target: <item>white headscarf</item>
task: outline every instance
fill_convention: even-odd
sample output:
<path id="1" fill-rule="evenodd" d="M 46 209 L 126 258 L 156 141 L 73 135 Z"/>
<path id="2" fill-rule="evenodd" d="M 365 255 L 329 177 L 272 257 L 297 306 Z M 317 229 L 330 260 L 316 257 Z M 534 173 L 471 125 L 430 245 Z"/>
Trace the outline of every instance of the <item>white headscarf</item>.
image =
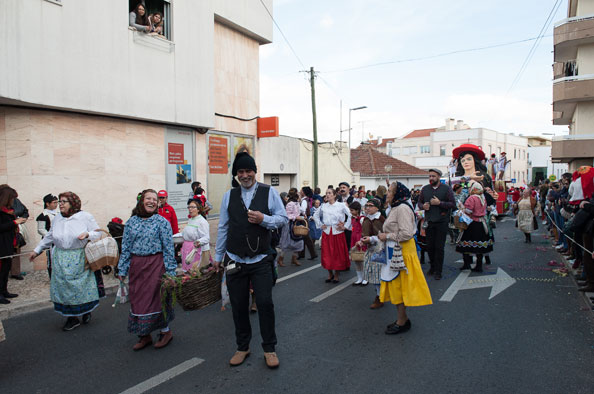
<path id="1" fill-rule="evenodd" d="M 474 181 L 470 183 L 469 190 L 469 195 L 473 195 L 473 192 L 474 191 L 479 193 L 474 193 L 474 195 L 478 196 L 482 204 L 485 205 L 486 203 L 484 195 L 484 190 L 483 186 L 478 182 Z"/>

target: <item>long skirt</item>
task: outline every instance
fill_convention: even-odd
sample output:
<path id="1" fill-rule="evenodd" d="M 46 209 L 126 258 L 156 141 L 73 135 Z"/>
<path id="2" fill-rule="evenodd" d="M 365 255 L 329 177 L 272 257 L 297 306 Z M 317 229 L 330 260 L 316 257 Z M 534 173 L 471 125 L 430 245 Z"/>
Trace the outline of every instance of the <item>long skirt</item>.
<path id="1" fill-rule="evenodd" d="M 534 217 L 533 213 L 531 209 L 520 209 L 518 213 L 517 219 L 518 223 L 518 227 L 522 232 L 526 233 L 530 233 L 534 231 Z"/>
<path id="2" fill-rule="evenodd" d="M 492 252 L 494 240 L 485 230 L 482 222 L 473 221 L 469 224 L 467 229 L 463 231 L 461 238 L 456 247 L 456 251 L 460 253 L 477 254 L 484 254 Z"/>
<path id="3" fill-rule="evenodd" d="M 166 296 L 165 309 L 163 313 L 163 306 L 161 300 L 161 279 L 165 272 L 164 260 L 161 252 L 157 254 L 148 256 L 140 256 L 132 255 L 129 272 L 129 296 L 131 307 L 128 322 L 128 332 L 140 335 L 147 335 L 156 330 L 166 328 L 175 317 L 170 295 Z"/>
<path id="4" fill-rule="evenodd" d="M 335 270 L 340 271 L 350 269 L 350 259 L 346 243 L 344 232 L 337 234 L 332 234 L 332 229 L 330 229 L 330 234 L 322 233 L 321 262 L 322 267 L 327 270 Z"/>
<path id="5" fill-rule="evenodd" d="M 380 291 L 380 301 L 385 302 L 389 301 L 396 305 L 404 303 L 405 306 L 415 306 L 432 305 L 432 300 L 428 286 L 417 255 L 416 245 L 414 239 L 410 239 L 401 243 L 403 258 L 408 271 L 400 271 L 399 275 L 390 282 L 382 281 Z"/>
<path id="6" fill-rule="evenodd" d="M 381 265 L 378 263 L 371 260 L 372 252 L 369 248 L 365 253 L 364 262 L 364 268 L 363 272 L 364 280 L 367 280 L 369 283 L 377 285 L 381 284 L 380 274 L 381 272 Z"/>
<path id="7" fill-rule="evenodd" d="M 62 249 L 54 247 L 52 259 L 52 274 L 50 282 L 50 298 L 54 305 L 55 311 L 65 316 L 79 316 L 92 311 L 98 306 L 99 300 L 99 291 L 95 274 L 91 270 L 85 269 L 85 257 L 84 248 L 76 249 Z"/>
<path id="8" fill-rule="evenodd" d="M 293 252 L 297 253 L 303 250 L 304 246 L 304 242 L 303 239 L 297 241 L 292 238 L 290 233 L 291 229 L 289 225 L 287 224 L 281 228 L 281 234 L 279 246 L 283 252 Z"/>

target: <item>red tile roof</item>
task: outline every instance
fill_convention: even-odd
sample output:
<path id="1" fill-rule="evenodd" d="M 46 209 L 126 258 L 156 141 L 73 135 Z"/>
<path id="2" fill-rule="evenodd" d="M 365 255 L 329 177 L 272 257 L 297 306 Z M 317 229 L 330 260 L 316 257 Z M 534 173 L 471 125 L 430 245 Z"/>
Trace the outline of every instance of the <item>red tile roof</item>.
<path id="1" fill-rule="evenodd" d="M 428 172 L 385 154 L 380 152 L 368 145 L 361 145 L 356 149 L 351 149 L 351 168 L 354 172 L 358 172 L 363 176 L 391 175 L 394 176 L 427 176 Z M 385 165 L 392 165 L 392 170 L 388 173 L 385 171 Z"/>
<path id="2" fill-rule="evenodd" d="M 386 146 L 388 142 L 393 142 L 397 139 L 395 138 L 383 138 L 381 144 L 378 144 L 378 140 L 369 140 L 368 142 L 376 147 L 384 147 Z"/>
<path id="3" fill-rule="evenodd" d="M 406 135 L 401 138 L 414 138 L 425 137 L 430 136 L 431 132 L 435 132 L 437 128 L 431 128 L 427 129 L 420 129 L 414 130 Z"/>

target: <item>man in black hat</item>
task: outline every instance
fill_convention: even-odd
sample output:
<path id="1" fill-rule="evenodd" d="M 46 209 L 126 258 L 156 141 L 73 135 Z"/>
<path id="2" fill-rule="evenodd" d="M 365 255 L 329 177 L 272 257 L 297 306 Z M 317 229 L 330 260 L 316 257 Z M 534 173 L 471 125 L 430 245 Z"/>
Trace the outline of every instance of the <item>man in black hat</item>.
<path id="1" fill-rule="evenodd" d="M 288 223 L 286 212 L 278 192 L 268 185 L 257 182 L 255 178 L 257 169 L 254 159 L 245 151 L 236 155 L 232 168 L 233 188 L 225 193 L 221 204 L 214 267 L 218 271 L 222 262 L 226 267 L 226 280 L 234 320 L 237 350 L 230 361 L 230 366 L 237 366 L 243 363 L 250 353 L 249 344 L 251 339 L 250 310 L 250 283 L 253 289 L 256 299 L 262 343 L 266 365 L 270 368 L 279 367 L 279 361 L 275 351 L 277 340 L 275 332 L 275 317 L 272 296 L 272 287 L 274 283 L 274 259 L 276 252 L 271 246 L 271 237 L 270 230 L 279 228 Z"/>
<path id="2" fill-rule="evenodd" d="M 425 211 L 425 222 L 428 226 L 426 229 L 426 237 L 430 262 L 430 269 L 426 274 L 433 275 L 436 280 L 440 280 L 442 276 L 445 243 L 447 235 L 451 209 L 456 207 L 454 196 L 451 187 L 439 181 L 443 173 L 438 169 L 429 169 L 429 184 L 424 186 L 421 190 L 418 201 L 418 207 Z"/>

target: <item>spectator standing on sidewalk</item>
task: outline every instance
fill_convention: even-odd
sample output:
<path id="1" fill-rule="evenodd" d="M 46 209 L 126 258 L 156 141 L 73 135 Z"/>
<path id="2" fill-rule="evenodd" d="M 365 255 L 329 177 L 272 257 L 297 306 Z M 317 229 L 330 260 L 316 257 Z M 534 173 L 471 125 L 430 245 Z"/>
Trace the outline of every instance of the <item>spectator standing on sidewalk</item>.
<path id="1" fill-rule="evenodd" d="M 158 193 L 159 204 L 158 213 L 167 220 L 170 224 L 173 234 L 177 234 L 179 232 L 178 221 L 176 213 L 173 207 L 167 203 L 168 195 L 167 190 L 160 190 Z"/>
<path id="2" fill-rule="evenodd" d="M 60 214 L 56 216 L 49 231 L 30 255 L 30 260 L 36 258 L 42 251 L 53 244 L 52 253 L 52 274 L 50 284 L 50 297 L 54 305 L 55 311 L 67 317 L 63 330 L 69 331 L 81 325 L 78 316 L 82 316 L 82 324 L 88 324 L 91 318 L 91 312 L 99 305 L 100 292 L 97 276 L 90 270 L 85 268 L 86 260 L 84 248 L 88 242 L 100 239 L 102 234 L 93 216 L 89 213 L 81 210 L 81 199 L 73 192 L 64 192 L 59 195 Z"/>
<path id="3" fill-rule="evenodd" d="M 44 210 L 40 213 L 36 219 L 38 232 L 42 238 L 48 233 L 51 227 L 53 220 L 57 214 L 58 198 L 52 194 L 48 194 L 43 197 L 44 206 Z M 51 248 L 46 250 L 47 268 L 48 274 L 51 279 Z"/>
<path id="4" fill-rule="evenodd" d="M 418 208 L 425 210 L 425 219 L 427 226 L 425 230 L 428 248 L 428 252 L 430 263 L 430 268 L 427 274 L 433 275 L 436 280 L 442 279 L 442 274 L 444 255 L 444 249 L 447 235 L 451 209 L 455 208 L 455 200 L 451 187 L 440 182 L 442 172 L 438 169 L 429 169 L 429 184 L 424 186 L 421 190 L 418 201 Z"/>
<path id="5" fill-rule="evenodd" d="M 13 203 L 13 207 L 14 215 L 18 218 L 22 218 L 29 219 L 29 213 L 27 207 L 16 197 Z M 17 237 L 17 248 L 15 252 L 17 254 L 21 254 L 21 247 L 26 245 L 29 240 L 27 229 L 24 225 L 19 225 L 19 231 Z M 21 256 L 18 256 L 13 259 L 11 269 L 11 273 L 10 277 L 17 280 L 23 280 L 24 278 L 22 274 L 21 267 Z"/>
<path id="6" fill-rule="evenodd" d="M 18 195 L 16 190 L 6 185 L 1 185 L 0 188 L 0 304 L 10 304 L 9 298 L 17 297 L 17 294 L 9 293 L 7 287 L 9 275 L 12 263 L 12 258 L 6 257 L 15 254 L 17 243 L 17 238 L 18 226 L 26 222 L 27 218 L 17 217 L 14 213 L 13 204 Z"/>
<path id="7" fill-rule="evenodd" d="M 153 347 L 158 348 L 164 347 L 173 339 L 169 324 L 175 317 L 170 297 L 166 298 L 164 308 L 161 299 L 161 279 L 165 273 L 174 276 L 177 265 L 174 256 L 174 251 L 171 227 L 168 221 L 158 214 L 157 191 L 149 189 L 143 191 L 132 216 L 126 223 L 122 243 L 122 250 L 118 265 L 120 281 L 129 276 L 129 296 L 131 307 L 128 320 L 128 332 L 139 335 L 139 341 L 134 345 L 133 350 L 140 350 L 153 343 L 151 332 L 160 330 L 158 340 Z"/>
<path id="8" fill-rule="evenodd" d="M 279 360 L 275 350 L 277 339 L 275 329 L 275 316 L 271 290 L 275 280 L 274 259 L 275 253 L 271 245 L 271 230 L 279 228 L 288 223 L 285 208 L 277 191 L 268 185 L 257 182 L 255 178 L 257 170 L 255 160 L 246 151 L 236 154 L 232 168 L 233 188 L 224 194 L 221 204 L 214 267 L 218 270 L 222 262 L 226 267 L 226 281 L 232 308 L 237 350 L 229 362 L 231 366 L 241 365 L 250 354 L 249 344 L 251 340 L 250 307 L 250 282 L 255 293 L 265 361 L 268 368 L 278 368 Z M 239 182 L 234 179 L 237 175 Z"/>

